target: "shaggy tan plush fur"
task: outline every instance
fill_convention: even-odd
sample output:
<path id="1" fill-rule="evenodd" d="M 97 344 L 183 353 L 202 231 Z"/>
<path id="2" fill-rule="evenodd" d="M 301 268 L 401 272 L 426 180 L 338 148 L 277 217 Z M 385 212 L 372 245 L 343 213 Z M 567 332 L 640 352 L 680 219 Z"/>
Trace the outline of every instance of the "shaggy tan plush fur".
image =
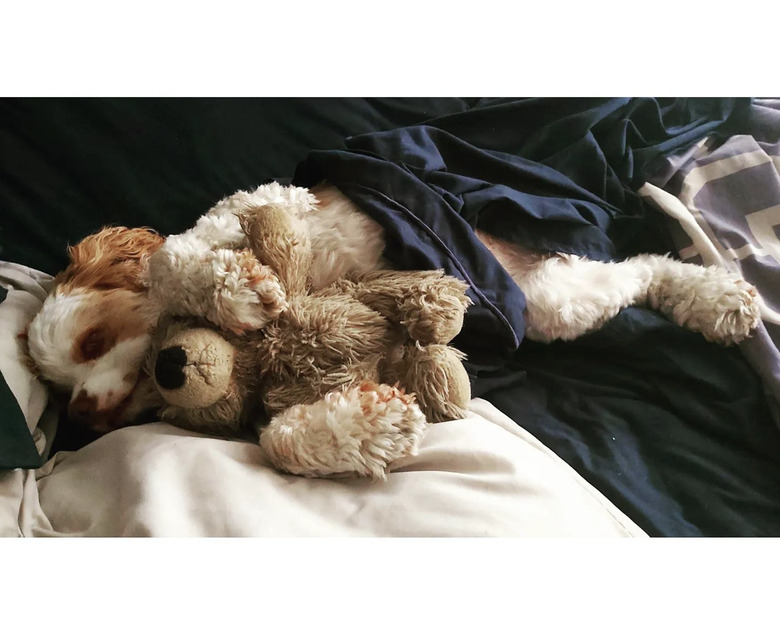
<path id="1" fill-rule="evenodd" d="M 460 331 L 468 302 L 465 283 L 439 272 L 376 271 L 348 277 L 327 288 L 312 292 L 307 284 L 312 257 L 308 238 L 298 219 L 282 207 L 268 206 L 250 210 L 239 216 L 252 250 L 241 257 L 262 270 L 265 277 L 271 272 L 283 290 L 284 302 L 269 314 L 270 322 L 258 330 L 236 333 L 195 318 L 164 321 L 156 333 L 148 366 L 166 403 L 160 416 L 181 426 L 214 433 L 240 433 L 252 428 L 266 428 L 260 441 L 273 464 L 290 472 L 316 476 L 347 472 L 382 477 L 389 462 L 415 451 L 426 422 L 462 418 L 470 398 L 470 382 L 461 361 L 464 355 L 446 344 Z"/>

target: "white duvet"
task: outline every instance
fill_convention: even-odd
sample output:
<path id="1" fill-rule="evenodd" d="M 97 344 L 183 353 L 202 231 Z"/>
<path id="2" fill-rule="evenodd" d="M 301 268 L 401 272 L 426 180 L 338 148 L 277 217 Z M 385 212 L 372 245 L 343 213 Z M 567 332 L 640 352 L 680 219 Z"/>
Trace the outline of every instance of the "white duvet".
<path id="1" fill-rule="evenodd" d="M 9 536 L 536 536 L 618 537 L 645 535 L 634 523 L 557 456 L 485 400 L 474 399 L 467 419 L 430 426 L 417 455 L 394 465 L 386 483 L 364 479 L 308 479 L 281 474 L 266 465 L 261 449 L 255 444 L 209 438 L 161 423 L 130 427 L 109 434 L 75 452 L 58 452 L 39 470 L 0 471 L 0 535 Z M 39 422 L 42 403 L 40 393 L 30 394 L 31 384 L 10 380 L 31 376 L 7 359 L 0 364 L 12 390 L 28 391 L 19 401 L 33 431 L 40 451 L 45 451 L 46 436 Z M 0 316 L 4 341 L 23 321 L 25 315 Z M 19 270 L 2 263 L 0 277 Z M 15 290 L 24 288 L 25 279 L 16 275 Z M 3 307 L 18 301 L 10 295 Z"/>

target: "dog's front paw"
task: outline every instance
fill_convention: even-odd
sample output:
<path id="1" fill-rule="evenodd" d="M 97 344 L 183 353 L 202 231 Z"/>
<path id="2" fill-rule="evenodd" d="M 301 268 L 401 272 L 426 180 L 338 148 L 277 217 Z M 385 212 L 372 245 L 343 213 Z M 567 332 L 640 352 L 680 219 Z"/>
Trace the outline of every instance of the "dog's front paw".
<path id="1" fill-rule="evenodd" d="M 691 282 L 684 292 L 679 295 L 679 301 L 672 307 L 672 315 L 676 322 L 694 331 L 700 332 L 707 340 L 727 345 L 737 344 L 747 338 L 760 322 L 759 296 L 755 287 L 738 276 L 725 269 L 713 266 L 705 268 L 702 276 Z"/>
<path id="2" fill-rule="evenodd" d="M 415 455 L 426 428 L 426 419 L 413 397 L 394 387 L 369 381 L 352 388 L 327 394 L 324 399 L 309 405 L 297 405 L 275 417 L 261 435 L 260 444 L 275 467 L 297 475 L 315 477 L 355 475 L 385 480 L 388 465 L 408 455 Z"/>
<path id="3" fill-rule="evenodd" d="M 220 250 L 215 252 L 213 267 L 216 288 L 213 297 L 213 309 L 207 317 L 210 321 L 222 328 L 238 334 L 262 328 L 286 309 L 288 305 L 285 292 L 278 279 L 269 268 L 260 264 L 251 252 L 244 250 Z"/>

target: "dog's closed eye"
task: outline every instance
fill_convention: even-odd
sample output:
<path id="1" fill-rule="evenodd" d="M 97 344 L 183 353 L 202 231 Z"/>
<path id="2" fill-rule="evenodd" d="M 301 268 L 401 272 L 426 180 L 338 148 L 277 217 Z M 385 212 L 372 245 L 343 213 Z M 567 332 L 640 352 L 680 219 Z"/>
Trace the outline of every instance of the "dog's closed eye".
<path id="1" fill-rule="evenodd" d="M 110 348 L 111 341 L 102 330 L 97 328 L 92 328 L 83 337 L 78 344 L 78 353 L 79 361 L 83 362 L 90 361 L 97 359 L 106 353 Z"/>

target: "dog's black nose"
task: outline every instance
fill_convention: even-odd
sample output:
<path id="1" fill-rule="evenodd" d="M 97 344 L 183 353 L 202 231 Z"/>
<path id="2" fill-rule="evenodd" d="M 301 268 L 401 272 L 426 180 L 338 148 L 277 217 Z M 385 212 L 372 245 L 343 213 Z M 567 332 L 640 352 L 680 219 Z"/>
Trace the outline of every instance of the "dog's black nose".
<path id="1" fill-rule="evenodd" d="M 175 346 L 164 349 L 158 354 L 155 366 L 155 379 L 158 385 L 164 389 L 171 390 L 179 388 L 183 386 L 186 379 L 184 371 L 184 367 L 187 362 L 187 355 L 184 349 L 179 346 Z"/>

